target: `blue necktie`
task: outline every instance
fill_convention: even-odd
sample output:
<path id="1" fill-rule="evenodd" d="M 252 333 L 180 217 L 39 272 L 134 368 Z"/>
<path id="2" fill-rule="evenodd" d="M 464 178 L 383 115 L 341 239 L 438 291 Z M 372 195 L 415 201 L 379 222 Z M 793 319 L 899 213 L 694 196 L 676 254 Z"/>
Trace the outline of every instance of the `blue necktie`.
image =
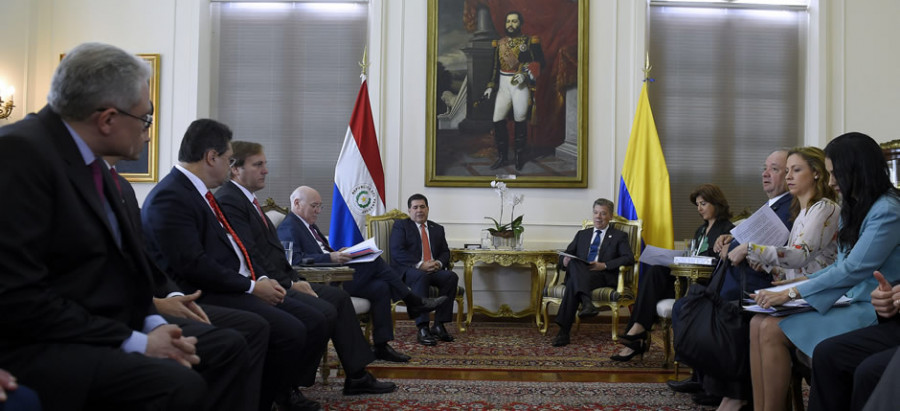
<path id="1" fill-rule="evenodd" d="M 602 235 L 602 231 L 596 230 L 596 234 L 591 244 L 587 260 L 589 262 L 593 262 L 597 257 L 601 240 Z"/>

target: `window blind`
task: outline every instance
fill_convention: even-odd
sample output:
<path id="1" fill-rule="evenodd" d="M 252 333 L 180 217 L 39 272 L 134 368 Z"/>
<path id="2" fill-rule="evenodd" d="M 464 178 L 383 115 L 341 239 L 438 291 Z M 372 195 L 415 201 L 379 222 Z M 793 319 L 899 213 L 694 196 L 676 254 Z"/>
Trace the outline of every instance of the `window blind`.
<path id="1" fill-rule="evenodd" d="M 703 7 L 678 7 L 652 4 L 649 18 L 651 78 L 655 79 L 649 87 L 650 100 L 670 175 L 675 237 L 676 241 L 691 237 L 702 221 L 689 198 L 690 192 L 700 184 L 709 182 L 721 187 L 735 216 L 744 210 L 753 212 L 767 200 L 760 184 L 764 159 L 775 149 L 794 147 L 803 141 L 805 36 L 808 16 L 804 9 L 755 9 Z"/>
<path id="2" fill-rule="evenodd" d="M 294 2 L 272 3 L 223 3 L 210 4 L 213 34 L 212 116 L 233 128 L 234 139 L 261 143 L 268 159 L 267 187 L 256 194 L 261 198 L 272 197 L 278 205 L 289 206 L 289 195 L 297 186 L 306 185 L 317 189 L 323 197 L 324 210 L 317 225 L 328 234 L 334 181 L 334 169 L 347 129 L 354 102 L 360 86 L 360 61 L 367 42 L 368 4 L 363 3 L 314 3 Z"/>

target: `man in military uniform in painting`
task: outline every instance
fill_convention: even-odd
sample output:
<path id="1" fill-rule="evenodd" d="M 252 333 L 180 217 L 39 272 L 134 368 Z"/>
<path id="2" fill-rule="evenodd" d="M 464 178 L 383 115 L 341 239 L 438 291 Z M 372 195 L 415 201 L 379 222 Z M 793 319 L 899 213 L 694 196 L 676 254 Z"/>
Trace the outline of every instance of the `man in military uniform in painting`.
<path id="1" fill-rule="evenodd" d="M 491 79 L 487 85 L 484 94 L 484 99 L 490 99 L 493 91 L 497 89 L 493 118 L 495 142 L 499 157 L 491 166 L 492 171 L 507 164 L 509 142 L 507 126 L 507 118 L 512 108 L 515 125 L 514 130 L 515 152 L 515 168 L 520 171 L 525 163 L 525 148 L 527 140 L 527 120 L 532 101 L 533 87 L 545 61 L 538 37 L 522 35 L 524 20 L 521 13 L 517 11 L 511 11 L 506 15 L 505 24 L 506 36 L 494 42 L 495 49 Z"/>

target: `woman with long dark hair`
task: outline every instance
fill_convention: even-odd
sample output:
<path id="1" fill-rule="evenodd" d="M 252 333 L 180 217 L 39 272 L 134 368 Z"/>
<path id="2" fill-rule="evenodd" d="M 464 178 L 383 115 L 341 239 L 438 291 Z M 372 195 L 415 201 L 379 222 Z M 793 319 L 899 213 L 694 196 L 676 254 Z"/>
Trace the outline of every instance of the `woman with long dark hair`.
<path id="1" fill-rule="evenodd" d="M 625 334 L 621 336 L 620 342 L 625 346 L 616 354 L 610 358 L 616 361 L 627 361 L 645 352 L 649 346 L 649 332 L 656 319 L 656 303 L 662 299 L 674 297 L 674 277 L 670 275 L 669 267 L 654 264 L 644 273 L 642 281 L 638 288 L 638 293 Z M 727 200 L 719 187 L 712 184 L 701 184 L 689 196 L 690 201 L 697 206 L 698 213 L 704 221 L 697 229 L 693 238 L 696 254 L 704 256 L 716 256 L 712 245 L 720 235 L 727 234 L 734 226 L 729 220 L 732 216 Z"/>
<path id="2" fill-rule="evenodd" d="M 842 195 L 841 222 L 838 237 L 838 253 L 836 262 L 821 270 L 798 278 L 806 281 L 781 291 L 761 291 L 755 295 L 756 302 L 764 308 L 781 305 L 791 300 L 804 298 L 815 310 L 782 318 L 759 314 L 750 321 L 751 352 L 750 356 L 754 406 L 758 410 L 779 410 L 785 407 L 791 367 L 791 350 L 794 346 L 807 355 L 812 355 L 816 344 L 827 338 L 877 323 L 876 315 L 870 300 L 870 294 L 878 284 L 872 273 L 878 269 L 889 282 L 900 281 L 900 194 L 890 181 L 881 148 L 871 137 L 860 133 L 847 133 L 832 140 L 825 148 L 826 167 L 831 174 L 830 184 Z M 831 308 L 843 295 L 851 301 L 847 307 Z"/>

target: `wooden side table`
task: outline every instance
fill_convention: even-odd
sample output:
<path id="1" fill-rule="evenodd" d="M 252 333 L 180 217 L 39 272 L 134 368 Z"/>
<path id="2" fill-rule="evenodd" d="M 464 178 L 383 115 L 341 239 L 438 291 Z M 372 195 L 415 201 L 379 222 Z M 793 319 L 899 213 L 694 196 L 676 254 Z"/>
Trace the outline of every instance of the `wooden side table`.
<path id="1" fill-rule="evenodd" d="M 294 270 L 301 276 L 305 278 L 307 282 L 314 283 L 326 283 L 352 281 L 355 270 L 350 266 L 331 266 L 327 267 L 307 266 L 293 266 Z"/>
<path id="2" fill-rule="evenodd" d="M 676 276 L 674 285 L 675 289 L 675 296 L 676 300 L 684 295 L 681 286 L 681 278 L 685 279 L 686 283 L 683 291 L 686 292 L 690 285 L 696 282 L 700 279 L 709 279 L 715 266 L 696 265 L 684 264 L 670 264 L 671 275 Z"/>

